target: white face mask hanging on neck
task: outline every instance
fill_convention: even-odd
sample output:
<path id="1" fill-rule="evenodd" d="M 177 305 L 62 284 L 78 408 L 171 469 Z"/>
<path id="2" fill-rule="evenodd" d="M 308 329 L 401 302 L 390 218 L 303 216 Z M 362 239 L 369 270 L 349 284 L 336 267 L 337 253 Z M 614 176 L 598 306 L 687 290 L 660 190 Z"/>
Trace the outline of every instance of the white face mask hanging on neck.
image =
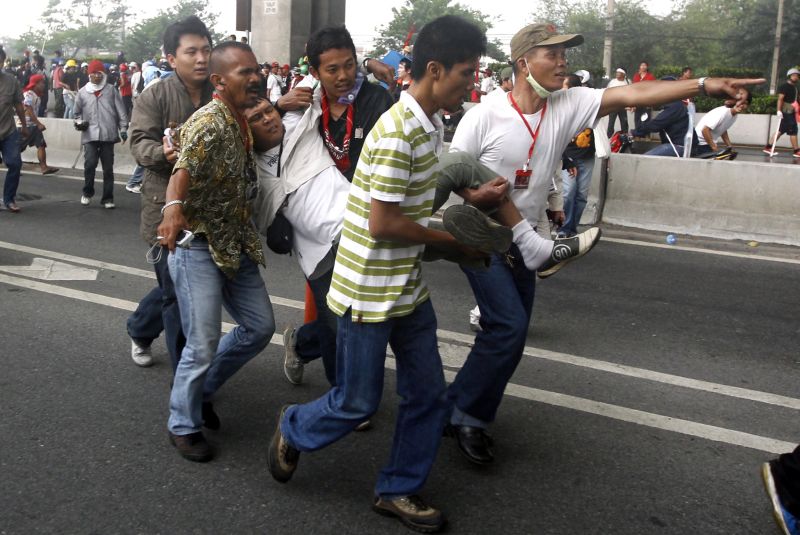
<path id="1" fill-rule="evenodd" d="M 525 58 L 525 63 L 529 73 L 526 78 L 526 80 L 531 86 L 538 96 L 545 99 L 553 93 L 546 89 L 534 79 L 532 75 L 526 59 Z"/>

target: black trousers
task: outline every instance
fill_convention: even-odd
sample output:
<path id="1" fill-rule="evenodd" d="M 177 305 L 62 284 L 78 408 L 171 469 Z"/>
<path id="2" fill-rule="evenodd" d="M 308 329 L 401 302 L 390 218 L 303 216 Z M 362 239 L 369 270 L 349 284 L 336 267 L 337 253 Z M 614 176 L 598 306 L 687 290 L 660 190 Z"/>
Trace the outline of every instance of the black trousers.
<path id="1" fill-rule="evenodd" d="M 627 110 L 623 109 L 623 110 L 609 113 L 608 118 L 607 137 L 611 137 L 615 131 L 615 126 L 617 118 L 619 118 L 620 124 L 620 129 L 622 132 L 627 134 L 629 131 L 628 125 Z"/>
<path id="2" fill-rule="evenodd" d="M 95 172 L 99 161 L 102 164 L 103 174 L 103 191 L 101 203 L 109 202 L 113 202 L 114 198 L 114 175 L 113 171 L 114 157 L 114 142 L 107 142 L 94 141 L 84 144 L 84 175 L 85 183 L 83 189 L 83 195 L 90 198 L 94 196 L 95 192 L 94 184 L 95 178 Z"/>
<path id="3" fill-rule="evenodd" d="M 800 517 L 800 445 L 791 453 L 786 453 L 779 456 L 777 460 L 773 464 L 773 472 L 775 481 L 776 489 L 784 507 L 796 517 Z"/>

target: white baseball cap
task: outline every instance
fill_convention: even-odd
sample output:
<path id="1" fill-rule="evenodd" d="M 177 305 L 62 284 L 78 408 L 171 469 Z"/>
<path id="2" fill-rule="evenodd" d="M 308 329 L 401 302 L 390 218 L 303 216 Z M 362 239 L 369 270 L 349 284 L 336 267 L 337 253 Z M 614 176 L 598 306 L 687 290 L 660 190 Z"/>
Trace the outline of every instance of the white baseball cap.
<path id="1" fill-rule="evenodd" d="M 790 75 L 796 74 L 800 75 L 800 70 L 799 70 L 796 68 L 790 68 L 787 73 L 787 77 L 792 76 Z"/>

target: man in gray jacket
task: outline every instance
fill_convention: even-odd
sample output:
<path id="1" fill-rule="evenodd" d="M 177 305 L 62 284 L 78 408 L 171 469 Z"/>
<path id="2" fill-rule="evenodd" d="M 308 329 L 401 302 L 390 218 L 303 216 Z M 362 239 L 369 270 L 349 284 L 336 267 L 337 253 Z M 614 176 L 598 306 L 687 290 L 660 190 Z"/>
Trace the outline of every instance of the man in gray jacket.
<path id="1" fill-rule="evenodd" d="M 76 128 L 82 131 L 81 142 L 84 148 L 84 174 L 85 182 L 81 199 L 81 205 L 88 206 L 95 192 L 94 187 L 95 173 L 98 161 L 102 163 L 103 171 L 103 191 L 101 202 L 106 209 L 114 209 L 113 182 L 114 145 L 122 139 L 123 144 L 127 139 L 128 119 L 124 105 L 117 89 L 108 83 L 103 64 L 100 60 L 93 60 L 89 65 L 89 82 L 78 91 L 74 107 Z"/>
<path id="2" fill-rule="evenodd" d="M 211 101 L 213 88 L 208 80 L 208 62 L 212 45 L 210 33 L 202 21 L 194 15 L 168 25 L 163 38 L 165 54 L 176 74 L 149 85 L 135 100 L 131 124 L 131 151 L 138 164 L 145 169 L 141 192 L 141 212 L 140 235 L 149 244 L 156 242 L 156 229 L 161 221 L 167 186 L 178 154 L 178 147 L 166 148 L 163 143 L 165 128 L 175 129 L 182 125 L 196 110 Z M 185 343 L 175 291 L 167 266 L 168 250 L 164 246 L 154 265 L 158 285 L 145 296 L 127 322 L 128 333 L 131 338 L 131 356 L 135 364 L 144 367 L 152 365 L 151 343 L 163 331 L 174 372 Z"/>

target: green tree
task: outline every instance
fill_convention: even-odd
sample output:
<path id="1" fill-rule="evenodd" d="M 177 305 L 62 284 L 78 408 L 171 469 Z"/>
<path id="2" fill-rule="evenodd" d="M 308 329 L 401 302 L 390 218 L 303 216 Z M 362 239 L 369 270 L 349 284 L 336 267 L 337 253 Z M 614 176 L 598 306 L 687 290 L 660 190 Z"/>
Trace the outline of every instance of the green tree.
<path id="1" fill-rule="evenodd" d="M 452 0 L 405 0 L 405 4 L 399 8 L 392 8 L 393 18 L 387 25 L 376 29 L 381 36 L 377 39 L 374 52 L 380 56 L 391 50 L 401 51 L 409 31 L 418 32 L 426 23 L 444 15 L 458 15 L 472 22 L 485 32 L 492 28 L 493 19 L 479 11 L 465 7 L 458 3 L 451 4 Z M 499 41 L 493 40 L 488 43 L 487 50 L 487 55 L 497 60 L 506 61 L 507 57 Z"/>
<path id="2" fill-rule="evenodd" d="M 207 3 L 203 0 L 180 0 L 177 4 L 173 5 L 150 18 L 144 20 L 134 26 L 129 33 L 122 47 L 128 58 L 137 61 L 153 57 L 159 54 L 163 43 L 163 35 L 166 28 L 171 22 L 196 14 L 206 25 L 210 30 L 215 44 L 223 37 L 210 29 L 215 26 L 218 15 L 208 10 Z"/>

